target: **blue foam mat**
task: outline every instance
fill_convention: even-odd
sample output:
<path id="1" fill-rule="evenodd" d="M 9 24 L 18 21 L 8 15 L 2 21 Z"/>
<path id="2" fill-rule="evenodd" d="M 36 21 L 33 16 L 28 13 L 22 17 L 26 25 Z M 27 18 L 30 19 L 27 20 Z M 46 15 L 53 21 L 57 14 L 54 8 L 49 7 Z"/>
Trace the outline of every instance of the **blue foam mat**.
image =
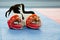
<path id="1" fill-rule="evenodd" d="M 0 26 L 0 40 L 2 40 L 1 28 Z"/>
<path id="2" fill-rule="evenodd" d="M 7 23 L 7 18 L 4 17 L 5 11 L 8 9 L 4 8 L 6 9 L 0 9 L 1 10 L 0 13 L 1 11 L 0 15 L 1 13 L 0 18 L 1 22 L 0 20 L 1 24 L 0 23 L 1 27 L 2 40 L 60 40 L 60 24 L 59 24 L 56 22 L 48 18 L 36 11 L 37 15 L 39 15 L 41 19 L 42 23 L 41 29 L 40 27 L 39 30 L 37 30 L 29 29 L 25 27 L 21 30 L 13 30 L 9 29 L 7 24 L 6 21 Z M 2 15 L 2 13 L 3 13 L 3 14 Z"/>

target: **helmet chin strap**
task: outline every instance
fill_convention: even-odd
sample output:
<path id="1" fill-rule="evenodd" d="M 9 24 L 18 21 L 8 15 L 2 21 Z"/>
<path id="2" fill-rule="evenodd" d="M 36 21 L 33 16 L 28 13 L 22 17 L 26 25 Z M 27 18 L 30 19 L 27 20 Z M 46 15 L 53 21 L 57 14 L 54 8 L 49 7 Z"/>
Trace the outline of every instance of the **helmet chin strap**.
<path id="1" fill-rule="evenodd" d="M 24 20 L 24 18 L 23 14 L 24 14 L 22 9 L 22 5 L 21 4 L 19 8 L 21 9 L 19 10 L 21 15 L 22 15 L 22 19 Z"/>

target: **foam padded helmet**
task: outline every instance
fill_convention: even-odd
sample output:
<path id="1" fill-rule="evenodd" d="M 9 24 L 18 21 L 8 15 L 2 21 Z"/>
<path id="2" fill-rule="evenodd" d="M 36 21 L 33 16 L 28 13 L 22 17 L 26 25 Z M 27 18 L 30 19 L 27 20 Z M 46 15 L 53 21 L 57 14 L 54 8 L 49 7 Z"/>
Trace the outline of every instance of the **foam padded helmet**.
<path id="1" fill-rule="evenodd" d="M 17 15 L 15 15 L 11 17 L 8 21 L 9 22 L 7 22 L 10 29 L 22 29 L 23 25 L 22 25 L 20 17 Z"/>
<path id="2" fill-rule="evenodd" d="M 29 16 L 26 20 L 26 27 L 34 29 L 39 29 L 39 28 L 41 25 L 41 21 L 39 17 L 35 14 L 33 14 Z"/>
<path id="3" fill-rule="evenodd" d="M 15 15 L 10 18 L 7 23 L 8 23 L 8 25 L 10 29 L 22 29 L 23 25 L 24 22 L 22 23 L 22 20 L 24 21 L 25 20 L 25 23 L 28 28 L 32 28 L 32 29 L 39 29 L 40 26 L 41 26 L 41 21 L 40 18 L 38 17 L 38 15 L 35 14 L 33 11 L 26 11 L 24 10 L 25 9 L 24 4 L 16 4 L 10 7 L 9 10 L 6 11 L 6 13 L 5 13 L 5 17 L 8 17 L 10 14 L 12 10 L 14 14 L 21 14 L 22 15 L 21 17 L 22 17 L 22 20 L 21 19 L 18 15 Z M 25 16 L 25 17 L 24 16 L 26 13 L 28 16 Z M 32 14 L 32 15 L 29 15 L 29 14 Z M 8 15 L 8 16 L 7 15 Z M 26 18 L 27 18 L 27 19 Z M 26 19 L 26 20 L 25 19 Z"/>

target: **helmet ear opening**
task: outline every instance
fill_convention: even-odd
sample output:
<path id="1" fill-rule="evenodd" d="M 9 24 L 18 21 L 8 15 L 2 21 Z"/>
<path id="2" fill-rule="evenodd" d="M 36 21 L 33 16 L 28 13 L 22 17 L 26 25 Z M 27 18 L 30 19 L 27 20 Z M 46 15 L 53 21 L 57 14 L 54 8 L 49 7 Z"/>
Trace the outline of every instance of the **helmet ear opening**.
<path id="1" fill-rule="evenodd" d="M 29 16 L 26 21 L 26 25 L 28 28 L 37 29 L 40 27 L 41 23 L 39 17 L 35 14 L 33 14 Z"/>
<path id="2" fill-rule="evenodd" d="M 23 25 L 22 25 L 20 17 L 17 15 L 15 15 L 11 17 L 9 21 L 8 19 L 8 24 L 9 28 L 16 29 L 21 29 Z"/>

